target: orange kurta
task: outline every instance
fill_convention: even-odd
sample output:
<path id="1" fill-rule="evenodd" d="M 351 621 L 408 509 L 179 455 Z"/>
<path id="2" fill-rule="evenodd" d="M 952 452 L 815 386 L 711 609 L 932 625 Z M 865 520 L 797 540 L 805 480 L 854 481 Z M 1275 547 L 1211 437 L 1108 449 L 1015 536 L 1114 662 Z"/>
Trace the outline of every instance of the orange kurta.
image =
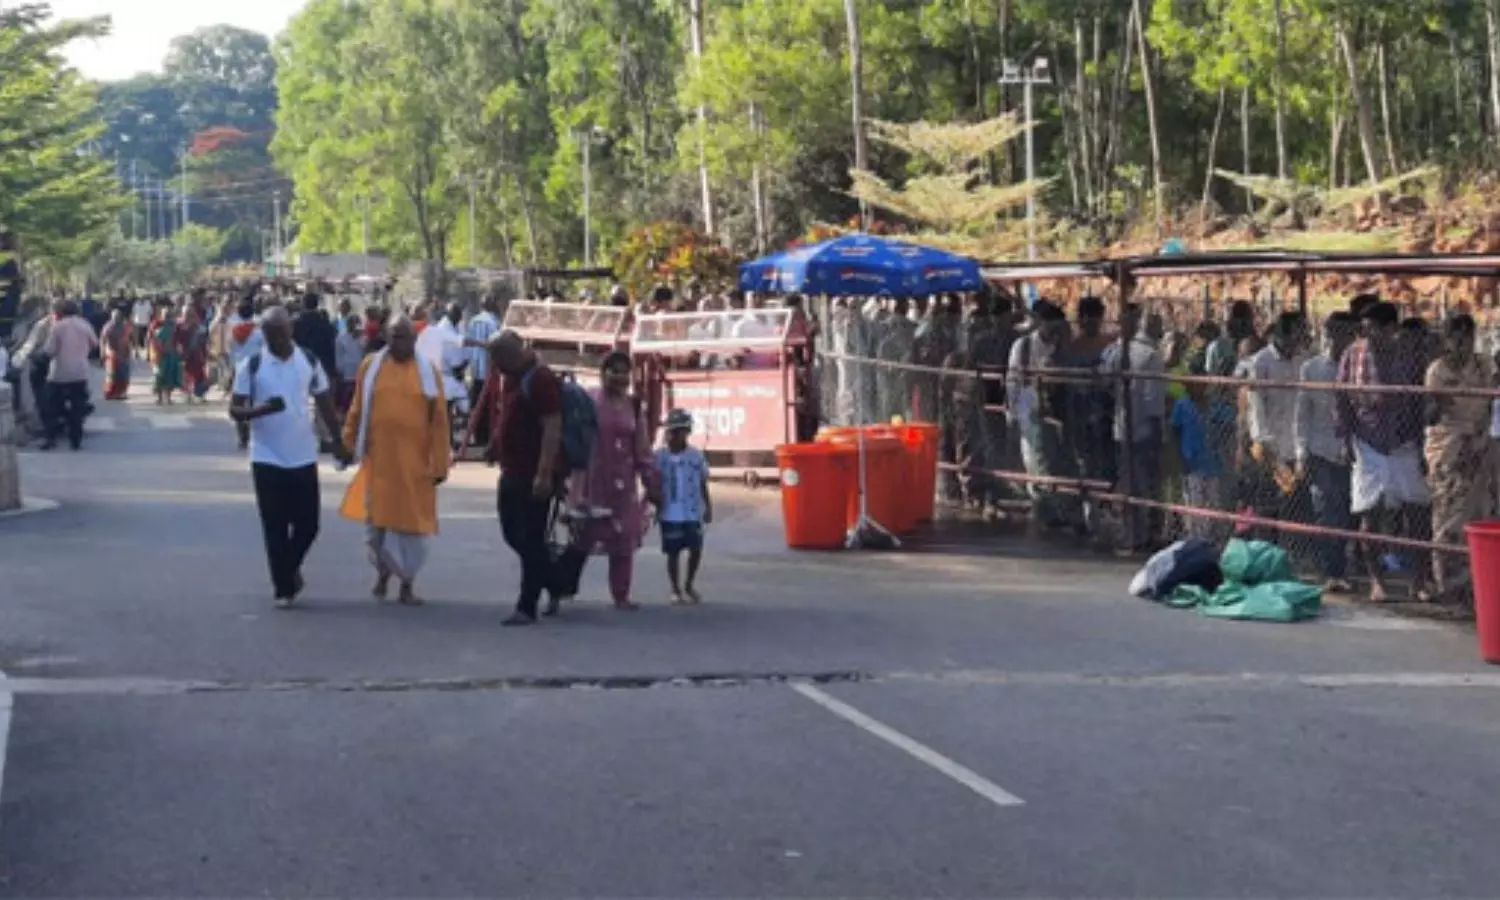
<path id="1" fill-rule="evenodd" d="M 431 535 L 438 532 L 436 492 L 438 480 L 447 476 L 450 459 L 449 421 L 440 378 L 434 373 L 438 396 L 430 399 L 423 394 L 418 365 L 427 364 L 418 358 L 401 364 L 387 355 L 377 374 L 364 456 L 339 510 L 348 519 L 405 534 Z M 344 428 L 344 444 L 352 449 L 357 446 L 360 418 L 364 409 L 364 385 L 371 358 L 364 360 L 355 379 L 356 391 Z"/>

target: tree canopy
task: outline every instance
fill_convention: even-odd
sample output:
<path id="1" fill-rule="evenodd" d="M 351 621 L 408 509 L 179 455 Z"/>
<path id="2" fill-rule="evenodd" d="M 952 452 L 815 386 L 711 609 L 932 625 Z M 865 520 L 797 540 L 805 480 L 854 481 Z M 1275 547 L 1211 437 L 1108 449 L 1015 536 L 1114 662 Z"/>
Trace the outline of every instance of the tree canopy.
<path id="1" fill-rule="evenodd" d="M 61 49 L 72 40 L 103 34 L 107 27 L 101 20 L 50 21 L 48 8 L 38 3 L 0 8 L 0 234 L 11 234 L 24 261 L 63 273 L 83 260 L 114 226 L 115 216 L 122 203 L 112 164 L 98 153 L 98 139 L 105 128 L 96 115 L 94 91 L 63 60 Z"/>

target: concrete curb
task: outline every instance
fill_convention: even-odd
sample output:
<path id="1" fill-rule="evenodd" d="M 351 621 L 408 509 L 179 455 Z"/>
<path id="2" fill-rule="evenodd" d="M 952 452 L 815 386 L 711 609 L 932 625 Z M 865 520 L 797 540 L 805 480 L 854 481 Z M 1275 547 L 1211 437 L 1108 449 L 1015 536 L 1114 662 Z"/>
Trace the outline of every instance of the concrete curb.
<path id="1" fill-rule="evenodd" d="M 0 520 L 17 517 L 29 514 L 46 512 L 56 510 L 60 504 L 50 499 L 30 497 L 23 497 L 21 508 L 0 512 Z"/>

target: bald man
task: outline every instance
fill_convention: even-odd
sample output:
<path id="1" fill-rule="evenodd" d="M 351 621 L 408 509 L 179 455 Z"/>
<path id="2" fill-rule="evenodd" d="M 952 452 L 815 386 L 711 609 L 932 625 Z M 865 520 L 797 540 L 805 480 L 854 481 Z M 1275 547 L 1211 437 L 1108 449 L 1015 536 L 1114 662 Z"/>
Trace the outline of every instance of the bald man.
<path id="1" fill-rule="evenodd" d="M 337 436 L 340 431 L 327 376 L 317 358 L 293 342 L 291 317 L 283 307 L 271 306 L 262 316 L 260 327 L 266 346 L 243 361 L 235 375 L 230 411 L 231 419 L 249 426 L 252 475 L 277 609 L 289 609 L 303 589 L 302 565 L 319 530 L 320 492 L 317 468 L 319 441 L 310 410 L 314 403 L 328 433 Z M 335 437 L 335 456 L 346 461 L 349 455 Z"/>
<path id="2" fill-rule="evenodd" d="M 503 624 L 510 626 L 524 626 L 536 623 L 542 591 L 553 596 L 547 612 L 555 612 L 558 595 L 546 530 L 552 506 L 566 472 L 560 457 L 562 422 L 562 386 L 558 376 L 531 351 L 515 331 L 506 329 L 488 344 L 491 372 L 469 424 L 468 443 L 480 421 L 494 416 L 487 459 L 501 466 L 497 505 L 504 540 L 519 556 L 523 575 L 515 612 Z"/>

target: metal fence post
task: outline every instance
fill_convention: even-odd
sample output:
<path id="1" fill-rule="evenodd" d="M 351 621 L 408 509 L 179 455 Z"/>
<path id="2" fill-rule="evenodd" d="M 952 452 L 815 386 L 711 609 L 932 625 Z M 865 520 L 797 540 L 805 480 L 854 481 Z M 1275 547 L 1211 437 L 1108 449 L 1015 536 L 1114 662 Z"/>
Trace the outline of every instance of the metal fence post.
<path id="1" fill-rule="evenodd" d="M 17 447 L 18 435 L 14 414 L 14 393 L 10 384 L 0 381 L 0 512 L 19 509 L 21 505 L 20 474 Z"/>
<path id="2" fill-rule="evenodd" d="M 1117 317 L 1123 326 L 1120 335 L 1120 374 L 1119 395 L 1122 399 L 1121 418 L 1121 430 L 1124 440 L 1119 441 L 1121 457 L 1121 485 L 1125 501 L 1122 505 L 1122 526 L 1126 551 L 1133 550 L 1136 546 L 1134 505 L 1130 502 L 1134 497 L 1133 409 L 1130 373 L 1131 366 L 1130 349 L 1130 339 L 1125 335 L 1123 327 L 1132 292 L 1131 275 L 1128 263 L 1121 262 L 1116 265 L 1115 275 L 1118 308 Z"/>

